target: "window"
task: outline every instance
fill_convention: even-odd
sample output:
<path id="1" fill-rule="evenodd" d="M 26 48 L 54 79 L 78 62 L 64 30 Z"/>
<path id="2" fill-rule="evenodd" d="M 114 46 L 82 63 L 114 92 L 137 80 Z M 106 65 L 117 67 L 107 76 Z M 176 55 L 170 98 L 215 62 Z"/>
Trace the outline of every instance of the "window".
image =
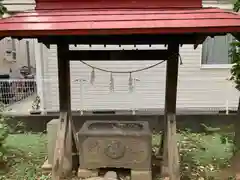
<path id="1" fill-rule="evenodd" d="M 4 45 L 6 49 L 5 50 L 5 60 L 11 62 L 15 62 L 16 60 L 16 40 L 11 38 L 12 37 L 6 37 L 4 40 Z"/>
<path id="2" fill-rule="evenodd" d="M 14 39 L 12 39 L 12 57 L 15 61 L 16 59 L 16 40 Z"/>
<path id="3" fill-rule="evenodd" d="M 232 43 L 234 39 L 232 35 L 229 34 L 225 36 L 215 36 L 214 38 L 208 37 L 204 42 L 202 46 L 202 64 L 212 65 L 219 64 L 225 65 L 227 64 L 231 64 L 231 57 L 229 57 L 229 51 L 231 47 L 231 41 Z"/>

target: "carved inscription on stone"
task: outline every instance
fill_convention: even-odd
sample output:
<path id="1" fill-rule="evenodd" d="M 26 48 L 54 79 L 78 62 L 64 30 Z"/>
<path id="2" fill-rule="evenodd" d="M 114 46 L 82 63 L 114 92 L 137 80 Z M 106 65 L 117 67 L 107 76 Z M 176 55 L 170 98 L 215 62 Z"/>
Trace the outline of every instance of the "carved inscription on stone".
<path id="1" fill-rule="evenodd" d="M 101 152 L 101 144 L 100 144 L 101 142 L 96 139 L 92 138 L 88 138 L 84 141 L 83 146 L 86 147 L 82 150 L 84 151 L 81 153 L 85 155 L 83 156 L 86 162 L 93 163 L 100 163 L 101 158 L 100 160 L 99 155 L 101 154 L 100 150 Z"/>
<path id="2" fill-rule="evenodd" d="M 134 164 L 139 163 L 144 163 L 149 157 L 150 153 L 148 149 L 148 145 L 143 141 L 140 140 L 142 139 L 128 138 L 104 138 L 100 139 L 96 138 L 88 138 L 83 142 L 83 147 L 85 147 L 83 151 L 85 162 L 86 163 L 96 163 L 100 165 L 104 162 L 107 164 L 105 165 L 114 164 L 117 166 L 117 164 L 122 164 L 125 166 L 134 166 Z"/>
<path id="3" fill-rule="evenodd" d="M 94 153 L 95 154 L 99 153 L 100 147 L 100 146 L 98 141 L 90 141 L 87 148 L 88 148 L 88 152 L 90 153 Z"/>
<path id="4" fill-rule="evenodd" d="M 142 142 L 138 140 L 139 141 L 133 140 L 131 140 L 127 143 L 131 145 L 129 147 L 129 151 L 128 153 L 130 154 L 131 158 L 135 163 L 139 163 L 143 162 L 148 158 L 149 154 L 148 147 L 147 149 L 147 144 L 144 143 L 146 142 Z"/>
<path id="5" fill-rule="evenodd" d="M 125 122 L 125 126 L 123 126 L 117 122 L 112 122 L 112 121 L 107 124 L 103 124 L 100 128 L 95 129 L 87 128 L 92 122 L 82 127 L 82 131 L 79 132 L 79 145 L 81 150 L 80 153 L 80 164 L 81 168 L 86 168 L 90 169 L 112 167 L 116 168 L 143 169 L 147 169 L 151 168 L 151 152 L 152 154 L 151 145 L 151 133 L 148 128 L 148 126 L 145 126 L 139 129 L 133 128 L 133 131 L 128 125 L 132 123 Z M 117 130 L 116 130 L 108 126 L 112 124 L 117 124 Z M 105 122 L 97 122 L 98 126 Z M 136 124 L 138 122 L 133 122 Z M 124 128 L 126 126 L 129 128 Z M 99 136 L 97 134 L 99 131 Z"/>
<path id="6" fill-rule="evenodd" d="M 107 156 L 113 159 L 119 159 L 123 157 L 125 152 L 125 148 L 124 144 L 120 141 L 116 141 L 116 140 L 108 144 L 104 151 Z"/>

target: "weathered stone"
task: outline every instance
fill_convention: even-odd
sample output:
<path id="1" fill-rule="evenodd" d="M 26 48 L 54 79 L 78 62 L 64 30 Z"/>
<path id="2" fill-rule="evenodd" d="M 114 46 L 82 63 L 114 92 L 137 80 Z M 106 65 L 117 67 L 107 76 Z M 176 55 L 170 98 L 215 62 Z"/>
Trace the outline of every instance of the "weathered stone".
<path id="1" fill-rule="evenodd" d="M 59 123 L 60 125 L 60 120 L 58 119 L 54 119 L 50 121 L 47 125 L 47 131 L 48 147 L 48 164 L 53 164 L 54 154 L 55 147 L 56 143 L 57 133 Z"/>
<path id="2" fill-rule="evenodd" d="M 170 178 L 168 177 L 164 177 L 163 180 L 170 180 Z"/>
<path id="3" fill-rule="evenodd" d="M 52 165 L 50 164 L 49 163 L 47 159 L 42 166 L 43 173 L 46 174 L 50 173 L 52 170 Z"/>
<path id="4" fill-rule="evenodd" d="M 140 170 L 147 170 L 151 168 L 151 156 L 152 150 L 151 146 L 152 140 L 151 142 L 152 135 L 147 122 L 137 121 L 86 121 L 78 133 L 79 147 L 81 153 L 80 160 L 80 168 L 85 169 L 113 168 L 122 168 Z"/>
<path id="5" fill-rule="evenodd" d="M 105 180 L 103 179 L 105 178 L 101 177 L 97 176 L 99 177 L 92 177 L 84 179 L 85 180 Z"/>
<path id="6" fill-rule="evenodd" d="M 162 164 L 161 171 L 161 176 L 164 177 L 168 177 L 169 175 L 169 168 L 164 164 Z"/>
<path id="7" fill-rule="evenodd" d="M 127 175 L 127 177 L 126 175 L 124 179 L 127 180 L 131 180 L 131 179 L 130 175 Z"/>
<path id="8" fill-rule="evenodd" d="M 104 176 L 104 180 L 117 180 L 117 173 L 114 171 L 108 171 Z"/>
<path id="9" fill-rule="evenodd" d="M 98 175 L 98 170 L 94 170 L 84 169 L 79 169 L 78 172 L 78 177 L 80 178 L 84 178 L 97 177 Z"/>
<path id="10" fill-rule="evenodd" d="M 131 180 L 152 180 L 152 172 L 150 170 L 146 171 L 132 170 L 131 171 Z"/>

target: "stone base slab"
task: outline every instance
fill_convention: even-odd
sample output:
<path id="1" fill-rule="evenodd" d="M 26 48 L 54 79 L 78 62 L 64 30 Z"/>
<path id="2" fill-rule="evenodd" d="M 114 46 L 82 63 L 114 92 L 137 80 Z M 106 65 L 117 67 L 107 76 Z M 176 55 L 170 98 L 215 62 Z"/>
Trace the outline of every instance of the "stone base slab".
<path id="1" fill-rule="evenodd" d="M 145 171 L 135 170 L 131 170 L 131 180 L 152 180 L 152 171 L 150 170 Z"/>
<path id="2" fill-rule="evenodd" d="M 95 180 L 96 177 L 96 180 L 101 180 L 105 178 L 99 177 L 99 170 L 97 169 L 92 169 L 94 170 L 88 169 L 83 169 L 79 168 L 78 171 L 78 178 L 83 179 Z M 143 171 L 139 170 L 131 170 L 131 180 L 152 180 L 152 171 L 150 170 Z M 52 165 L 50 164 L 49 163 L 47 159 L 42 166 L 43 173 L 51 173 L 52 171 Z"/>
<path id="3" fill-rule="evenodd" d="M 50 173 L 52 170 L 52 165 L 50 164 L 49 163 L 47 159 L 42 166 L 41 169 L 42 167 L 43 173 Z"/>
<path id="4" fill-rule="evenodd" d="M 84 178 L 85 179 L 86 178 L 97 177 L 99 173 L 98 169 L 91 170 L 89 169 L 83 169 L 79 168 L 78 171 L 78 177 L 80 178 Z"/>

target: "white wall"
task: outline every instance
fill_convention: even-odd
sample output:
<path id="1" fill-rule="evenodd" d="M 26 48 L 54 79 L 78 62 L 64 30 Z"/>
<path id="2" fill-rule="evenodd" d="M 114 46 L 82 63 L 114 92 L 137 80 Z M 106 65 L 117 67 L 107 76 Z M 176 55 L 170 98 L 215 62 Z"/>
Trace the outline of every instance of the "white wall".
<path id="1" fill-rule="evenodd" d="M 35 0 L 3 0 L 3 2 L 4 6 L 9 10 L 7 11 L 13 12 L 24 11 L 31 10 L 35 8 Z"/>
<path id="2" fill-rule="evenodd" d="M 150 70 L 132 75 L 140 80 L 137 84 L 136 91 L 133 95 L 128 93 L 128 75 L 119 74 L 114 77 L 115 81 L 115 93 L 109 93 L 109 81 L 110 75 L 104 72 L 96 71 L 96 82 L 94 86 L 85 81 L 82 97 L 80 90 L 80 84 L 73 81 L 80 78 L 89 81 L 91 69 L 87 67 L 80 62 L 76 61 L 71 62 L 72 98 L 72 109 L 75 110 L 83 109 L 87 110 L 114 109 L 135 109 L 164 108 L 165 80 L 165 63 Z M 202 68 L 201 63 L 202 46 L 200 46 L 194 51 L 192 45 L 185 45 L 179 50 L 184 64 L 180 66 L 179 73 L 179 80 L 178 91 L 177 108 L 209 110 L 225 110 L 227 105 L 231 109 L 237 109 L 238 92 L 234 88 L 231 82 L 226 80 L 230 75 L 229 68 Z M 43 54 L 43 74 L 42 78 L 44 79 L 43 98 L 46 110 L 51 111 L 58 110 L 59 104 L 58 96 L 57 61 L 57 55 L 56 46 L 53 44 L 49 50 L 44 47 Z M 138 69 L 156 63 L 156 61 L 148 61 L 136 62 L 132 61 L 124 62 L 102 61 L 100 62 L 88 62 L 92 65 L 103 68 L 113 70 L 125 70 Z M 225 9 L 233 8 L 231 4 L 214 1 L 205 0 L 204 7 L 219 7 Z M 98 46 L 97 49 L 104 48 Z M 123 48 L 133 48 L 126 46 Z M 119 47 L 110 47 L 114 49 Z"/>
<path id="3" fill-rule="evenodd" d="M 80 98 L 80 84 L 72 81 L 81 78 L 89 81 L 91 68 L 87 67 L 80 62 L 76 61 L 71 62 L 72 96 L 72 109 L 77 110 L 81 109 L 81 102 L 84 106 L 84 109 L 89 110 L 98 109 L 130 109 L 134 108 L 138 109 L 159 108 L 164 108 L 165 78 L 165 63 L 152 69 L 142 72 L 133 74 L 133 76 L 140 80 L 137 84 L 136 92 L 134 96 L 128 93 L 128 74 L 118 74 L 114 76 L 115 82 L 115 93 L 109 93 L 109 80 L 110 76 L 108 73 L 102 72 L 96 70 L 96 82 L 94 86 L 85 81 L 83 99 Z M 237 99 L 238 93 L 234 88 L 230 82 L 226 80 L 230 75 L 228 68 L 224 69 L 212 68 L 202 69 L 200 64 L 201 58 L 201 45 L 194 51 L 192 45 L 184 45 L 180 51 L 183 61 L 183 65 L 180 66 L 179 73 L 178 98 L 177 103 L 177 108 L 200 109 L 225 109 L 227 102 L 230 109 L 235 109 L 237 106 Z M 58 104 L 57 62 L 56 53 L 56 46 L 52 45 L 48 53 L 47 64 L 47 70 L 45 73 L 45 78 L 47 78 L 46 88 L 47 93 L 45 97 L 46 103 L 46 109 L 51 110 L 58 110 Z M 126 70 L 137 69 L 148 66 L 155 63 L 154 61 L 145 61 L 137 62 L 131 61 L 123 62 L 104 61 L 100 62 L 88 62 L 91 64 L 103 68 L 113 70 Z"/>
<path id="4" fill-rule="evenodd" d="M 16 61 L 10 62 L 5 59 L 6 45 L 6 38 L 0 41 L 0 74 L 8 74 L 11 68 L 13 72 L 14 73 L 20 70 L 19 69 L 19 68 L 25 65 L 27 66 L 28 65 L 27 60 L 27 50 L 26 43 L 27 39 L 21 40 L 22 41 L 17 40 L 15 41 L 16 43 Z M 33 49 L 33 40 L 29 40 L 30 54 L 30 62 L 33 67 L 35 67 L 35 57 Z M 15 74 L 14 76 L 16 76 Z"/>
<path id="5" fill-rule="evenodd" d="M 26 39 L 19 41 L 17 39 L 16 44 L 16 62 L 9 62 L 5 60 L 4 59 L 6 48 L 6 38 L 0 40 L 0 74 L 8 74 L 11 68 L 15 76 L 17 76 L 17 73 L 14 72 L 19 71 L 19 68 L 24 65 L 27 65 L 27 60 Z M 35 5 L 35 1 L 33 0 L 4 0 L 3 3 L 10 13 L 15 12 L 24 11 L 34 9 Z M 35 66 L 35 57 L 33 47 L 33 40 L 29 40 L 30 42 L 30 57 L 31 65 L 34 66 Z"/>

